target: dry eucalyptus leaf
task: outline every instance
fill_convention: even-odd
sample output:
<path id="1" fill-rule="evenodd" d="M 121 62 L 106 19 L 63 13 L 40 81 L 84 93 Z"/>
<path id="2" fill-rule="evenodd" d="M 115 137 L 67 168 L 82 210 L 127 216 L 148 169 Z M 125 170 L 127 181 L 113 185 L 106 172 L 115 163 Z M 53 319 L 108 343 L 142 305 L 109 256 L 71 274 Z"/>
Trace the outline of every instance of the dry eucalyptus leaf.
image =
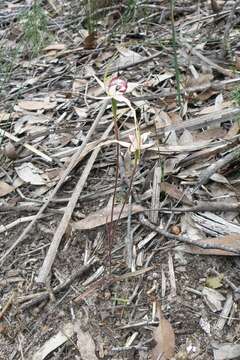
<path id="1" fill-rule="evenodd" d="M 20 118 L 15 122 L 14 127 L 14 133 L 17 134 L 27 133 L 28 134 L 32 134 L 39 130 L 40 129 L 46 129 L 47 124 L 50 120 L 50 118 L 44 115 L 40 114 L 38 115 L 32 114 L 30 115 L 25 115 Z"/>
<path id="2" fill-rule="evenodd" d="M 118 47 L 117 45 L 117 50 L 118 50 L 120 54 L 119 58 L 111 65 L 115 68 L 116 67 L 128 66 L 135 63 L 136 62 L 144 59 L 144 57 L 137 53 L 129 49 L 119 45 Z"/>
<path id="3" fill-rule="evenodd" d="M 77 335 L 77 344 L 81 357 L 82 360 L 96 360 L 98 359 L 95 353 L 95 344 L 92 337 L 88 331 L 83 331 L 81 327 L 81 323 L 78 319 L 75 323 L 74 329 Z"/>
<path id="4" fill-rule="evenodd" d="M 158 304 L 157 307 L 157 314 L 159 318 L 159 323 L 158 327 L 153 330 L 153 337 L 156 342 L 156 346 L 152 349 L 152 360 L 156 360 L 160 359 L 163 360 L 167 360 L 171 359 L 174 355 L 175 351 L 175 335 L 172 327 L 170 323 L 167 319 L 165 319 L 161 309 L 160 304 Z"/>
<path id="5" fill-rule="evenodd" d="M 240 355 L 240 344 L 226 343 L 218 343 L 214 342 L 212 343 L 214 358 L 214 360 L 224 360 L 239 359 Z"/>
<path id="6" fill-rule="evenodd" d="M 73 229 L 83 230 L 92 229 L 110 222 L 111 220 L 111 215 L 112 209 L 108 206 L 106 207 L 88 215 L 86 218 L 77 222 L 73 223 Z M 121 211 L 120 219 L 125 218 L 128 216 L 129 211 L 129 207 L 126 205 L 123 210 L 122 212 L 121 212 L 122 208 L 122 204 L 114 206 L 113 217 L 113 221 L 116 221 L 119 217 Z M 136 204 L 132 204 L 130 211 L 133 214 L 140 212 L 141 212 L 145 209 L 140 205 Z"/>
<path id="7" fill-rule="evenodd" d="M 55 108 L 57 104 L 56 102 L 51 102 L 47 100 L 41 100 L 43 101 L 37 100 L 22 100 L 18 102 L 18 105 L 21 109 L 30 111 L 43 110 L 47 110 Z"/>
<path id="8" fill-rule="evenodd" d="M 145 81 L 144 81 L 143 85 L 148 88 L 155 87 L 160 83 L 168 79 L 173 77 L 174 75 L 174 73 L 167 71 L 165 73 L 161 74 L 152 75 L 152 78 Z"/>
<path id="9" fill-rule="evenodd" d="M 18 175 L 24 182 L 29 183 L 33 185 L 44 185 L 45 183 L 45 181 L 40 174 L 41 171 L 36 167 L 33 164 L 25 162 L 20 166 L 15 168 L 16 171 Z"/>
<path id="10" fill-rule="evenodd" d="M 79 118 L 79 120 L 85 120 L 87 118 L 88 114 L 88 109 L 86 108 L 82 108 L 74 107 L 74 109 Z"/>
<path id="11" fill-rule="evenodd" d="M 209 178 L 213 181 L 224 184 L 228 184 L 229 186 L 229 182 L 226 177 L 220 174 L 216 173 L 215 173 Z"/>
<path id="12" fill-rule="evenodd" d="M 184 204 L 189 205 L 193 205 L 193 200 L 192 200 L 190 195 L 186 194 L 180 189 L 175 185 L 167 182 L 162 182 L 161 185 L 161 191 L 165 192 L 167 194 L 172 198 L 175 199 L 180 202 L 180 201 Z"/>
<path id="13" fill-rule="evenodd" d="M 8 184 L 4 181 L 0 180 L 0 197 L 2 197 L 12 192 L 15 188 L 12 186 Z"/>
<path id="14" fill-rule="evenodd" d="M 220 108 L 219 101 L 221 100 L 217 100 L 217 106 L 215 105 L 209 106 L 204 107 L 201 111 L 198 112 L 198 115 L 201 115 L 215 113 L 222 110 L 227 108 L 232 107 L 232 102 L 230 101 L 226 101 L 221 104 L 221 109 L 218 109 L 219 106 Z M 219 99 L 221 98 L 216 98 Z"/>
<path id="15" fill-rule="evenodd" d="M 7 121 L 10 119 L 11 115 L 10 113 L 2 112 L 0 112 L 0 122 Z"/>

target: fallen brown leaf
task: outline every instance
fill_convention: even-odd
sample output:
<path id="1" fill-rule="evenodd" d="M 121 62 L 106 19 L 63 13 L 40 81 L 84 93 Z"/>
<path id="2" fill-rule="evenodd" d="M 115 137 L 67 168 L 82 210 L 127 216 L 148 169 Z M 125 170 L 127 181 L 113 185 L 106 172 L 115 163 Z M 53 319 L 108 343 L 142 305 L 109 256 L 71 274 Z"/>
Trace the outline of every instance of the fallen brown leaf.
<path id="1" fill-rule="evenodd" d="M 88 50 L 95 49 L 97 45 L 97 41 L 96 43 L 97 37 L 97 33 L 95 32 L 91 32 L 93 33 L 89 33 L 89 35 L 85 38 L 83 43 L 84 49 Z"/>
<path id="2" fill-rule="evenodd" d="M 175 351 L 175 335 L 172 327 L 170 323 L 166 318 L 165 320 L 163 313 L 161 309 L 160 304 L 157 304 L 157 314 L 159 318 L 159 324 L 157 328 L 153 330 L 153 337 L 156 342 L 156 346 L 152 349 L 152 360 L 156 360 L 160 359 L 163 360 L 167 360 L 171 359 L 174 355 Z"/>
<path id="3" fill-rule="evenodd" d="M 172 198 L 182 202 L 183 203 L 187 205 L 193 205 L 193 202 L 189 196 L 188 196 L 181 190 L 176 186 L 167 182 L 162 182 L 161 185 L 161 191 L 165 192 L 167 194 Z"/>
<path id="4" fill-rule="evenodd" d="M 106 207 L 88 215 L 85 219 L 73 223 L 73 229 L 84 230 L 95 228 L 110 222 L 111 220 L 111 211 L 112 211 L 111 207 L 108 206 Z M 125 218 L 128 216 L 129 208 L 126 204 L 122 212 L 121 211 L 122 208 L 122 204 L 114 207 L 113 216 L 113 221 L 116 221 L 119 217 L 120 211 L 122 213 L 121 214 L 120 219 Z M 145 209 L 140 205 L 134 204 L 131 207 L 131 213 L 134 214 L 140 212 L 141 212 Z"/>

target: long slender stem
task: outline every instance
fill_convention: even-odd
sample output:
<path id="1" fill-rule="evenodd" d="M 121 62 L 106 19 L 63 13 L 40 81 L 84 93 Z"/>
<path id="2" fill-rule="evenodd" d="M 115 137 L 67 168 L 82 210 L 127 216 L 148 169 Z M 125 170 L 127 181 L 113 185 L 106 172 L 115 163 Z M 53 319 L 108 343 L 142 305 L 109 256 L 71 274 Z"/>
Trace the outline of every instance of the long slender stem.
<path id="1" fill-rule="evenodd" d="M 117 141 L 116 148 L 116 162 L 115 179 L 114 190 L 112 203 L 111 212 L 111 217 L 110 224 L 109 224 L 107 236 L 108 236 L 108 241 L 109 261 L 109 271 L 111 275 L 111 273 L 112 260 L 111 255 L 113 242 L 115 233 L 113 225 L 114 209 L 115 202 L 117 189 L 118 180 L 119 172 L 119 158 L 120 154 L 119 135 L 119 131 L 117 121 L 117 101 L 114 99 L 112 99 L 112 111 L 113 115 L 114 127 L 115 137 Z"/>

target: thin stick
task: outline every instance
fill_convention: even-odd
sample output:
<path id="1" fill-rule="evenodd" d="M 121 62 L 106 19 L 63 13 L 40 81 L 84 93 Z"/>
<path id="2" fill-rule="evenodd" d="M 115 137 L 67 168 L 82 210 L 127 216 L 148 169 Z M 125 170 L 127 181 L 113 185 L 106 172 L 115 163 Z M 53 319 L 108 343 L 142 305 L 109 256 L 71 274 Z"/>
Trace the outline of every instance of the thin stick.
<path id="1" fill-rule="evenodd" d="M 7 311 L 9 309 L 13 302 L 16 296 L 17 295 L 13 292 L 9 299 L 7 300 L 6 304 L 5 304 L 0 312 L 0 319 L 1 321 Z"/>
<path id="2" fill-rule="evenodd" d="M 215 203 L 207 202 L 200 202 L 196 204 L 196 206 L 189 207 L 171 208 L 167 208 L 151 209 L 151 211 L 156 211 L 164 213 L 173 213 L 171 212 L 178 213 L 201 212 L 207 211 L 210 212 L 217 212 L 221 211 L 222 212 L 226 212 L 239 211 L 240 209 L 240 204 L 239 202 L 233 203 L 213 202 Z"/>
<path id="3" fill-rule="evenodd" d="M 229 166 L 232 162 L 237 160 L 240 156 L 240 145 L 233 150 L 233 151 L 222 158 L 216 161 L 205 170 L 203 170 L 200 174 L 198 183 L 193 191 L 194 192 L 201 186 L 206 184 L 213 174 L 217 173 L 217 172 L 225 166 Z"/>
<path id="4" fill-rule="evenodd" d="M 43 283 L 46 282 L 47 278 L 52 266 L 56 256 L 58 248 L 60 244 L 62 237 L 66 231 L 68 225 L 77 202 L 79 198 L 84 186 L 89 174 L 96 159 L 101 148 L 99 147 L 94 150 L 87 164 L 84 169 L 80 178 L 74 190 L 66 208 L 65 212 L 57 229 L 55 233 L 42 266 L 40 269 L 39 274 L 36 281 L 39 283 Z M 106 139 L 113 127 L 113 123 L 112 122 L 102 136 L 102 140 Z"/>
<path id="5" fill-rule="evenodd" d="M 137 66 L 144 64 L 162 55 L 162 51 L 160 51 L 148 57 L 146 57 L 142 59 L 135 62 L 131 63 L 116 67 L 110 68 L 108 70 L 108 75 L 112 74 L 116 72 L 124 70 Z M 104 70 L 96 73 L 96 76 L 101 76 L 105 74 L 106 70 Z M 91 77 L 91 75 L 87 75 L 83 78 L 86 79 L 87 79 Z"/>
<path id="6" fill-rule="evenodd" d="M 34 215 L 32 216 L 28 216 L 20 218 L 6 225 L 0 225 L 0 233 L 3 233 L 7 231 L 20 224 L 27 222 L 32 221 L 34 217 Z M 44 215 L 44 217 L 46 216 L 48 215 Z"/>
<path id="7" fill-rule="evenodd" d="M 35 217 L 22 233 L 16 240 L 8 250 L 2 255 L 0 259 L 0 263 L 3 264 L 3 263 L 7 257 L 17 245 L 21 243 L 32 228 L 33 226 L 43 213 L 51 201 L 56 195 L 58 191 L 61 187 L 69 174 L 78 163 L 81 154 L 85 148 L 88 141 L 94 132 L 96 128 L 99 121 L 104 113 L 109 102 L 109 98 L 106 98 L 103 103 L 97 116 L 87 134 L 82 144 L 77 152 L 72 157 L 70 162 L 68 166 L 65 170 L 61 178 L 50 195 L 49 197 L 39 210 Z"/>
<path id="8" fill-rule="evenodd" d="M 177 236 L 170 233 L 153 224 L 146 219 L 143 214 L 139 214 L 139 220 L 141 224 L 149 228 L 153 231 L 155 231 L 168 239 L 182 242 L 195 246 L 205 249 L 217 249 L 229 252 L 240 255 L 240 250 L 237 249 L 230 246 L 227 246 L 219 244 L 211 244 L 198 242 L 187 237 L 183 236 Z"/>
<path id="9" fill-rule="evenodd" d="M 18 144 L 20 144 L 27 149 L 36 155 L 42 158 L 46 161 L 50 163 L 54 162 L 53 161 L 53 159 L 47 155 L 45 154 L 41 151 L 37 149 L 33 146 L 26 143 L 22 143 L 22 140 L 17 137 L 14 135 L 0 128 L 0 136 L 5 137 L 6 137 L 12 141 Z"/>

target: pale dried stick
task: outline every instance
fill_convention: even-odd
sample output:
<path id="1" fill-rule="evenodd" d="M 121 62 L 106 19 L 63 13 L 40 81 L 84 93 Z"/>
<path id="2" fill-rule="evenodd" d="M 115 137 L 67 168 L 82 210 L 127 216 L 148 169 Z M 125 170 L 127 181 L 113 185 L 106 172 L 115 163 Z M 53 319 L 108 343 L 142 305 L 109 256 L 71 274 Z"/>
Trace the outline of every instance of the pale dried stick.
<path id="1" fill-rule="evenodd" d="M 6 137 L 12 141 L 18 144 L 20 144 L 27 149 L 38 156 L 42 158 L 46 161 L 50 163 L 54 162 L 53 161 L 53 159 L 47 155 L 45 154 L 41 151 L 37 149 L 33 146 L 26 143 L 22 143 L 22 140 L 17 137 L 14 135 L 0 128 L 0 136 L 5 137 Z"/>
<path id="2" fill-rule="evenodd" d="M 2 264 L 15 247 L 24 240 L 26 236 L 32 228 L 33 226 L 43 213 L 51 201 L 55 196 L 69 174 L 78 163 L 81 154 L 85 148 L 88 141 L 94 132 L 97 126 L 99 121 L 103 115 L 110 100 L 106 98 L 103 103 L 98 114 L 81 145 L 78 151 L 72 157 L 70 162 L 59 181 L 53 190 L 49 197 L 39 210 L 35 217 L 22 233 L 16 240 L 8 250 L 2 255 L 0 259 L 0 263 Z"/>
<path id="3" fill-rule="evenodd" d="M 152 191 L 151 208 L 152 212 L 150 212 L 149 219 L 152 223 L 158 223 L 158 220 L 159 216 L 158 211 L 154 211 L 159 208 L 160 202 L 161 183 L 161 179 L 162 175 L 161 167 L 157 164 L 157 165 L 154 169 L 153 182 Z"/>
<path id="4" fill-rule="evenodd" d="M 60 244 L 62 237 L 66 231 L 68 225 L 77 202 L 79 198 L 89 174 L 96 159 L 101 148 L 97 147 L 93 152 L 90 157 L 74 190 L 66 208 L 65 212 L 57 229 L 55 233 L 42 266 L 40 269 L 39 274 L 36 281 L 40 283 L 45 282 L 47 278 L 52 266 L 56 256 L 58 248 Z M 113 123 L 111 123 L 106 130 L 102 136 L 102 140 L 106 139 L 113 127 Z"/>
<path id="5" fill-rule="evenodd" d="M 240 146 L 237 146 L 232 152 L 224 156 L 223 158 L 219 159 L 212 164 L 206 169 L 201 172 L 199 176 L 199 181 L 192 193 L 199 189 L 199 187 L 206 184 L 211 177 L 213 175 L 223 168 L 223 167 L 228 165 L 228 166 L 233 162 L 240 158 Z"/>
<path id="6" fill-rule="evenodd" d="M 35 215 L 31 216 L 28 216 L 20 218 L 6 225 L 0 225 L 0 234 L 11 229 L 12 228 L 22 223 L 27 222 L 28 222 L 34 219 Z"/>

